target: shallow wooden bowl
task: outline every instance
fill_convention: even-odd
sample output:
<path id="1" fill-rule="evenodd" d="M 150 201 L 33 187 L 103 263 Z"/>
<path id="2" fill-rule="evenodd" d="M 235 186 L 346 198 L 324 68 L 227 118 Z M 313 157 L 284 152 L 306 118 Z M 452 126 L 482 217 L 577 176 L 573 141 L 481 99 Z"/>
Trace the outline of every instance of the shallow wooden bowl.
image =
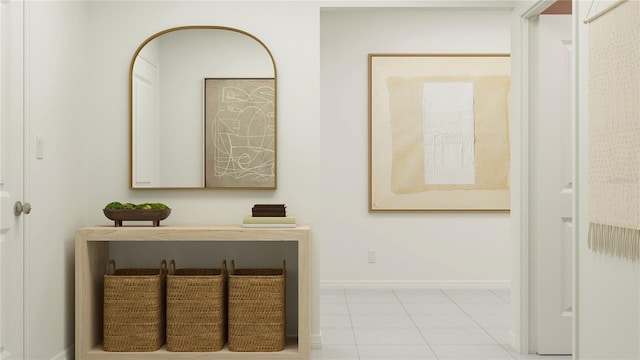
<path id="1" fill-rule="evenodd" d="M 160 221 L 165 219 L 171 214 L 171 209 L 103 209 L 104 214 L 108 219 L 113 220 L 116 227 L 121 227 L 123 221 L 152 221 L 154 226 L 160 226 Z"/>

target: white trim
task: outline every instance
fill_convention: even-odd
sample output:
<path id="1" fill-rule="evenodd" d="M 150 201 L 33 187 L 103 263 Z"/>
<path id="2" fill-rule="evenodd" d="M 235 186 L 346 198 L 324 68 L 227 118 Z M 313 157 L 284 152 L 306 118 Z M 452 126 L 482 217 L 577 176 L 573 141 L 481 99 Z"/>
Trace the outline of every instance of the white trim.
<path id="1" fill-rule="evenodd" d="M 582 24 L 579 20 L 580 16 L 580 5 L 578 1 L 574 1 L 572 5 L 573 23 L 573 39 L 574 49 L 573 70 L 574 92 L 572 120 L 573 122 L 572 127 L 574 143 L 573 154 L 573 180 L 574 187 L 573 210 L 574 215 L 573 224 L 573 252 L 572 254 L 573 266 L 572 270 L 573 274 L 572 281 L 573 285 L 572 294 L 572 318 L 573 322 L 572 327 L 572 353 L 574 359 L 580 359 L 579 346 L 579 301 L 578 297 L 579 287 L 579 275 L 578 277 L 580 243 L 579 238 L 579 229 L 581 222 L 580 199 L 580 148 L 581 142 L 580 135 L 580 118 L 581 114 L 580 101 L 580 84 L 582 83 L 580 75 L 581 71 L 580 50 L 580 28 Z M 583 85 L 588 86 L 588 82 Z"/>
<path id="2" fill-rule="evenodd" d="M 22 7 L 22 15 L 23 37 L 22 41 L 23 59 L 22 72 L 23 77 L 22 81 L 23 129 L 23 195 L 22 193 L 23 203 L 31 202 L 30 195 L 31 182 L 30 147 L 30 134 L 31 127 L 29 105 L 29 89 L 30 59 L 30 2 L 25 0 L 19 0 Z M 22 215 L 23 221 L 23 330 L 23 355 L 25 359 L 31 359 L 31 344 L 32 346 L 30 327 L 31 316 L 30 269 L 31 244 L 30 239 L 30 230 L 31 222 L 29 216 Z"/>
<path id="3" fill-rule="evenodd" d="M 536 0 L 534 1 L 530 1 L 528 5 L 520 8 L 524 10 L 520 12 L 520 17 L 524 19 L 530 19 L 534 17 L 539 15 L 553 5 L 557 0 Z"/>
<path id="4" fill-rule="evenodd" d="M 333 281 L 320 281 L 320 289 L 506 289 L 510 288 L 510 281 L 506 280 L 484 281 L 469 280 L 465 281 L 453 280 L 402 280 L 398 281 L 370 280 L 351 281 L 347 280 L 337 280 Z"/>
<path id="5" fill-rule="evenodd" d="M 428 0 L 413 0 L 409 1 L 405 0 L 400 1 L 396 0 L 340 0 L 326 1 L 306 0 L 297 0 L 300 2 L 318 2 L 321 8 L 338 8 L 361 7 L 382 7 L 386 8 L 390 7 L 443 8 L 485 8 L 508 9 L 513 9 L 518 0 Z"/>
<path id="6" fill-rule="evenodd" d="M 511 346 L 512 349 L 516 349 L 510 344 L 513 344 L 517 343 L 517 338 L 516 334 L 512 331 L 510 330 L 508 333 L 508 335 L 507 342 L 509 346 Z"/>
<path id="7" fill-rule="evenodd" d="M 75 348 L 72 344 L 72 346 L 64 350 L 52 358 L 51 360 L 71 360 L 74 358 L 74 354 Z"/>
<path id="8" fill-rule="evenodd" d="M 322 347 L 322 336 L 321 332 L 317 334 L 311 334 L 310 343 L 311 350 L 312 349 L 321 349 Z"/>
<path id="9" fill-rule="evenodd" d="M 530 304 L 530 275 L 535 273 L 534 264 L 530 262 L 529 215 L 529 153 L 530 89 L 531 85 L 529 81 L 531 36 L 530 31 L 530 20 L 541 13 L 553 4 L 555 0 L 530 0 L 513 10 L 514 16 L 512 26 L 512 99 L 511 107 L 512 153 L 511 169 L 512 177 L 512 199 L 511 208 L 512 244 L 514 263 L 512 276 L 511 311 L 511 326 L 509 335 L 508 344 L 519 353 L 530 353 L 530 312 L 534 304 Z"/>
<path id="10" fill-rule="evenodd" d="M 512 277 L 511 325 L 509 341 L 509 345 L 520 353 L 529 353 L 531 349 L 531 312 L 535 307 L 535 303 L 531 303 L 530 287 L 533 285 L 531 276 L 535 274 L 535 265 L 531 260 L 529 231 L 530 204 L 529 167 L 530 150 L 529 133 L 531 119 L 531 94 L 535 93 L 530 82 L 532 65 L 536 64 L 531 62 L 532 28 L 531 20 L 552 5 L 553 1 L 545 0 L 532 0 L 515 10 L 514 27 L 512 31 L 512 115 L 512 136 L 514 147 L 512 147 L 512 211 L 512 240 L 513 258 L 516 259 Z"/>
<path id="11" fill-rule="evenodd" d="M 528 30 L 527 21 L 522 18 L 523 14 L 529 11 L 528 7 L 515 12 L 512 27 L 512 60 L 511 119 L 510 123 L 512 144 L 511 168 L 512 178 L 511 187 L 512 191 L 511 202 L 512 257 L 514 261 L 511 277 L 512 282 L 509 344 L 516 352 L 524 353 L 528 352 L 528 312 L 529 308 L 528 299 L 528 278 L 529 274 L 528 233 L 529 204 L 528 199 L 528 112 L 527 103 L 524 99 L 528 93 L 527 71 L 528 67 Z"/>

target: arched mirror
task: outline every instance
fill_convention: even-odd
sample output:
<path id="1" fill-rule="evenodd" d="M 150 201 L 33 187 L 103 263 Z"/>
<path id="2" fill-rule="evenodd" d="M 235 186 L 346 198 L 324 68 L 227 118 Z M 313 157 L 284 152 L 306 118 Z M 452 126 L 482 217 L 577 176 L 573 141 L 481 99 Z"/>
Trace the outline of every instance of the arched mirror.
<path id="1" fill-rule="evenodd" d="M 253 35 L 233 28 L 209 26 L 190 26 L 171 29 L 155 34 L 141 44 L 132 59 L 130 71 L 130 183 L 131 189 L 188 188 L 221 189 L 276 189 L 276 67 L 272 55 L 266 46 Z"/>

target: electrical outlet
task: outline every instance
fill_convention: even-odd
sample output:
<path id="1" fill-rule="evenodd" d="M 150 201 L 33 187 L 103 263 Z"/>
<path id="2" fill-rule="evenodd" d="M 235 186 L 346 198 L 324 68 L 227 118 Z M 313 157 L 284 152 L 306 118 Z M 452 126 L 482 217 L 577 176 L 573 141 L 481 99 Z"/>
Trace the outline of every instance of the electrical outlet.
<path id="1" fill-rule="evenodd" d="M 368 253 L 368 263 L 376 263 L 376 251 L 372 250 L 369 250 Z"/>

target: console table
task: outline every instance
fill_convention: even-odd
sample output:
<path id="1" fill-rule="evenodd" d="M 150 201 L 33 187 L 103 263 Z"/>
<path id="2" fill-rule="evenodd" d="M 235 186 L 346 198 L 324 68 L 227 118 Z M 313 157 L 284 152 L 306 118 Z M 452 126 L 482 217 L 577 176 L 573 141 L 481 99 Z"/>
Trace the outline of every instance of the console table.
<path id="1" fill-rule="evenodd" d="M 102 226 L 80 228 L 76 230 L 75 257 L 75 356 L 76 360 L 125 359 L 288 359 L 309 359 L 310 348 L 310 226 L 298 226 L 294 228 L 246 228 L 239 226 L 208 226 L 168 226 L 152 227 L 134 226 L 124 227 Z M 168 352 L 165 347 L 153 352 L 106 352 L 102 350 L 103 288 L 103 277 L 109 257 L 109 244 L 116 242 L 166 242 L 190 241 L 215 242 L 223 241 L 242 242 L 276 242 L 285 241 L 297 243 L 298 268 L 297 319 L 298 333 L 296 338 L 287 339 L 287 344 L 284 350 L 279 352 L 231 352 L 226 348 L 216 352 Z"/>

